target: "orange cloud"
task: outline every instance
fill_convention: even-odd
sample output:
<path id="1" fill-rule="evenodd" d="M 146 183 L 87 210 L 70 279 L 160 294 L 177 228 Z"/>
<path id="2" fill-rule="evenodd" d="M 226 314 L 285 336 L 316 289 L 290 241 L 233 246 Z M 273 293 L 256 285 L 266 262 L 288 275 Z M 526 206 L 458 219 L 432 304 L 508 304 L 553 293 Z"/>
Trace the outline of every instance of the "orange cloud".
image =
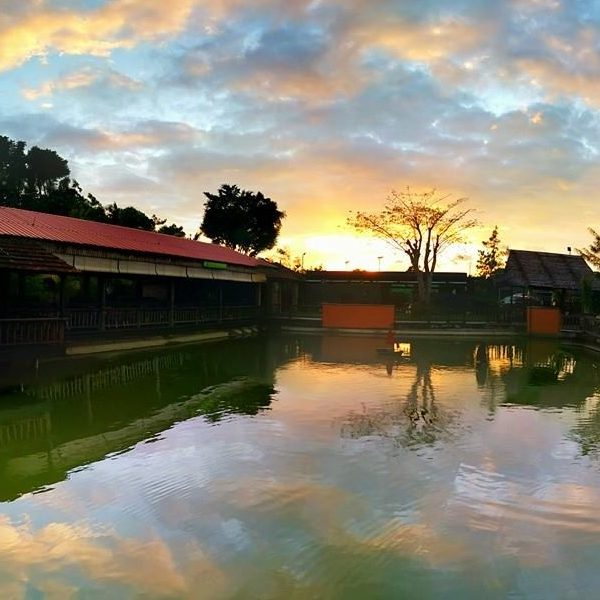
<path id="1" fill-rule="evenodd" d="M 142 85 L 140 82 L 114 71 L 105 72 L 89 68 L 85 68 L 67 75 L 58 79 L 46 81 L 36 88 L 24 88 L 22 91 L 23 96 L 28 100 L 36 100 L 42 97 L 50 96 L 57 92 L 85 88 L 89 87 L 101 81 L 107 85 L 115 88 L 126 89 L 133 91 L 141 89 Z"/>
<path id="2" fill-rule="evenodd" d="M 166 597 L 194 597 L 195 591 L 192 587 L 195 578 L 202 576 L 207 598 L 222 593 L 226 580 L 225 576 L 200 548 L 193 544 L 188 547 L 186 562 L 180 567 L 176 565 L 170 549 L 162 539 L 156 538 L 145 540 L 121 537 L 110 531 L 96 531 L 84 525 L 55 522 L 35 531 L 29 524 L 16 526 L 4 515 L 0 520 L 0 571 L 3 575 L 0 587 L 1 597 L 21 597 L 21 584 L 28 579 L 32 569 L 36 569 L 36 582 L 52 597 L 68 597 L 74 590 L 61 580 L 61 572 L 65 569 L 79 569 L 94 583 L 101 583 L 104 587 L 113 583 L 131 588 L 136 594 Z"/>
<path id="3" fill-rule="evenodd" d="M 52 10 L 48 8 L 33 7 L 32 12 L 17 16 L 0 23 L 0 71 L 16 67 L 35 56 L 43 56 L 52 51 L 62 53 L 80 55 L 108 56 L 116 48 L 130 48 L 141 41 L 156 40 L 177 34 L 184 28 L 195 4 L 195 0 L 176 0 L 166 3 L 161 0 L 114 0 L 106 5 L 91 11 Z"/>
<path id="4" fill-rule="evenodd" d="M 381 47 L 404 59 L 427 62 L 439 60 L 477 47 L 489 34 L 489 27 L 481 23 L 473 24 L 455 19 L 446 19 L 435 22 L 418 24 L 397 20 L 381 22 L 359 24 L 351 30 L 352 37 L 358 40 L 362 47 Z"/>

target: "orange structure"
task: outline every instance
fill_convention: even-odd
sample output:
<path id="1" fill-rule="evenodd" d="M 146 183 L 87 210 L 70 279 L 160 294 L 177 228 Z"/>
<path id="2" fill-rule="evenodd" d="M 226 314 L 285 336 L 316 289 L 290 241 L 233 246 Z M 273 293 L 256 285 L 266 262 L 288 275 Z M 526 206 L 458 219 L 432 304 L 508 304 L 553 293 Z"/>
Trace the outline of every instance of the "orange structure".
<path id="1" fill-rule="evenodd" d="M 531 335 L 541 334 L 542 335 L 559 335 L 562 325 L 562 320 L 559 308 L 531 306 L 527 308 L 527 332 Z"/>
<path id="2" fill-rule="evenodd" d="M 326 328 L 374 329 L 388 329 L 393 328 L 395 316 L 395 307 L 391 305 L 349 304 L 332 304 L 326 303 L 322 305 L 322 325 Z"/>

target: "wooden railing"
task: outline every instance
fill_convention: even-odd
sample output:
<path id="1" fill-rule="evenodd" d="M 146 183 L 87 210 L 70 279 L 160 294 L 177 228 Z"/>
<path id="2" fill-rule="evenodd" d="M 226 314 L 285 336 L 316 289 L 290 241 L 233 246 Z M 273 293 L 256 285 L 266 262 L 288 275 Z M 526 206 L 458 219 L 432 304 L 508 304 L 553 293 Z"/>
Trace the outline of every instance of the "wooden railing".
<path id="1" fill-rule="evenodd" d="M 505 327 L 524 325 L 526 318 L 525 306 L 510 306 L 508 307 L 492 307 L 488 309 L 466 310 L 443 310 L 435 308 L 427 313 L 418 315 L 396 308 L 395 315 L 395 322 L 397 327 L 413 328 L 417 327 L 472 326 L 494 326 Z M 323 308 L 319 305 L 301 305 L 283 308 L 276 305 L 271 307 L 270 317 L 278 319 L 305 320 L 320 320 Z"/>
<path id="2" fill-rule="evenodd" d="M 60 344 L 64 342 L 66 324 L 65 319 L 55 318 L 34 318 L 26 319 L 13 318 L 9 319 L 0 319 L 0 346 L 14 346 L 35 345 Z"/>
<path id="3" fill-rule="evenodd" d="M 73 309 L 68 312 L 67 326 L 70 331 L 129 329 L 159 327 L 166 327 L 182 325 L 195 325 L 226 322 L 231 321 L 242 321 L 257 318 L 259 314 L 259 308 L 255 306 L 225 306 L 221 307 L 186 307 L 170 309 L 166 308 L 117 308 L 95 309 Z"/>

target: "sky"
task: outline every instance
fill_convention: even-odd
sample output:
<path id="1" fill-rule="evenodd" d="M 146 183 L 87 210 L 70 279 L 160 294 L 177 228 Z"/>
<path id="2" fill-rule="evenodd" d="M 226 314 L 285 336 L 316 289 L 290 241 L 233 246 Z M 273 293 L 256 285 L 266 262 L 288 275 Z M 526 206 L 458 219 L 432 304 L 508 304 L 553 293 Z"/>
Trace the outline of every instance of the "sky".
<path id="1" fill-rule="evenodd" d="M 449 249 L 439 268 L 474 271 L 477 251 L 497 224 L 503 243 L 509 247 L 561 252 L 591 243 L 587 227 L 600 227 L 597 196 L 600 180 L 600 0 L 44 0 L 0 0 L 0 134 L 52 149 L 68 159 L 74 177 L 103 203 L 131 204 L 180 224 L 192 235 L 201 223 L 205 191 L 215 192 L 223 182 L 265 193 L 287 213 L 278 243 L 304 259 L 304 267 L 320 265 L 333 269 L 405 270 L 409 262 L 378 241 L 357 237 L 345 223 L 350 210 L 379 211 L 392 190 L 436 188 L 457 198 L 466 197 L 480 223 L 463 246 Z"/>

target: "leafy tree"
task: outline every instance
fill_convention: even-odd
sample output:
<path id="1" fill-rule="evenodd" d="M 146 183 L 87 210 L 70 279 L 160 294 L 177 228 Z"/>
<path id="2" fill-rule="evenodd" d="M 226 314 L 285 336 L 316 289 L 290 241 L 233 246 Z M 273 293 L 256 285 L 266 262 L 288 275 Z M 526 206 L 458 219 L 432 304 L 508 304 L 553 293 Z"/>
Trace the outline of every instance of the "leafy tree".
<path id="1" fill-rule="evenodd" d="M 214 243 L 223 245 L 252 256 L 256 255 L 261 251 L 273 248 L 277 239 L 285 213 L 278 210 L 276 202 L 266 197 L 260 192 L 255 193 L 247 190 L 241 190 L 238 186 L 225 184 L 219 188 L 217 195 L 204 191 L 206 197 L 204 217 L 200 229 L 201 233 L 208 237 Z"/>
<path id="2" fill-rule="evenodd" d="M 408 186 L 405 191 L 398 192 L 392 191 L 383 209 L 379 213 L 353 212 L 346 221 L 358 231 L 367 233 L 383 239 L 393 248 L 407 255 L 410 262 L 410 270 L 416 274 L 417 283 L 418 301 L 425 306 L 430 302 L 432 276 L 436 268 L 439 255 L 450 245 L 462 241 L 464 231 L 474 226 L 477 222 L 470 217 L 474 209 L 462 208 L 465 198 L 451 199 L 450 194 L 440 195 L 435 188 L 425 192 L 413 192 Z"/>
<path id="3" fill-rule="evenodd" d="M 154 216 L 150 217 L 134 207 L 121 208 L 114 203 L 105 207 L 91 194 L 85 195 L 79 183 L 69 177 L 70 171 L 67 160 L 58 155 L 54 150 L 40 148 L 35 146 L 26 152 L 26 144 L 22 141 L 15 141 L 5 136 L 0 136 L 0 201 L 1 205 L 115 224 L 152 231 L 159 227 L 160 232 L 181 237 L 185 236 L 183 228 L 174 224 L 165 226 L 166 220 Z"/>
<path id="4" fill-rule="evenodd" d="M 105 210 L 98 200 L 91 194 L 84 196 L 83 191 L 78 182 L 67 177 L 59 181 L 56 187 L 49 194 L 35 197 L 31 199 L 29 208 L 43 212 L 102 222 L 106 222 L 107 218 Z"/>
<path id="5" fill-rule="evenodd" d="M 58 155 L 55 151 L 34 146 L 28 151 L 26 159 L 27 171 L 28 189 L 31 193 L 35 193 L 40 196 L 47 195 L 51 192 L 56 189 L 60 180 L 69 176 L 70 172 L 67 161 Z"/>
<path id="6" fill-rule="evenodd" d="M 591 244 L 586 248 L 582 249 L 577 249 L 577 251 L 582 257 L 596 268 L 600 268 L 600 234 L 593 228 L 589 227 L 588 230 L 592 236 L 593 240 Z"/>
<path id="7" fill-rule="evenodd" d="M 7 205 L 16 206 L 19 200 L 26 190 L 27 172 L 27 168 L 24 142 L 16 142 L 4 136 L 0 136 L 0 203 Z"/>
<path id="8" fill-rule="evenodd" d="M 156 224 L 155 220 L 133 206 L 122 208 L 118 207 L 116 203 L 106 206 L 106 211 L 109 223 L 126 227 L 150 231 L 154 231 Z"/>
<path id="9" fill-rule="evenodd" d="M 497 224 L 496 224 L 488 240 L 482 241 L 483 249 L 478 251 L 478 260 L 476 266 L 478 276 L 483 277 L 487 279 L 493 275 L 504 266 L 504 259 L 505 251 L 501 247 Z"/>
<path id="10" fill-rule="evenodd" d="M 157 230 L 159 234 L 160 233 L 173 236 L 178 237 L 184 238 L 186 235 L 184 230 L 182 226 L 178 226 L 174 224 L 168 225 L 163 225 Z"/>

